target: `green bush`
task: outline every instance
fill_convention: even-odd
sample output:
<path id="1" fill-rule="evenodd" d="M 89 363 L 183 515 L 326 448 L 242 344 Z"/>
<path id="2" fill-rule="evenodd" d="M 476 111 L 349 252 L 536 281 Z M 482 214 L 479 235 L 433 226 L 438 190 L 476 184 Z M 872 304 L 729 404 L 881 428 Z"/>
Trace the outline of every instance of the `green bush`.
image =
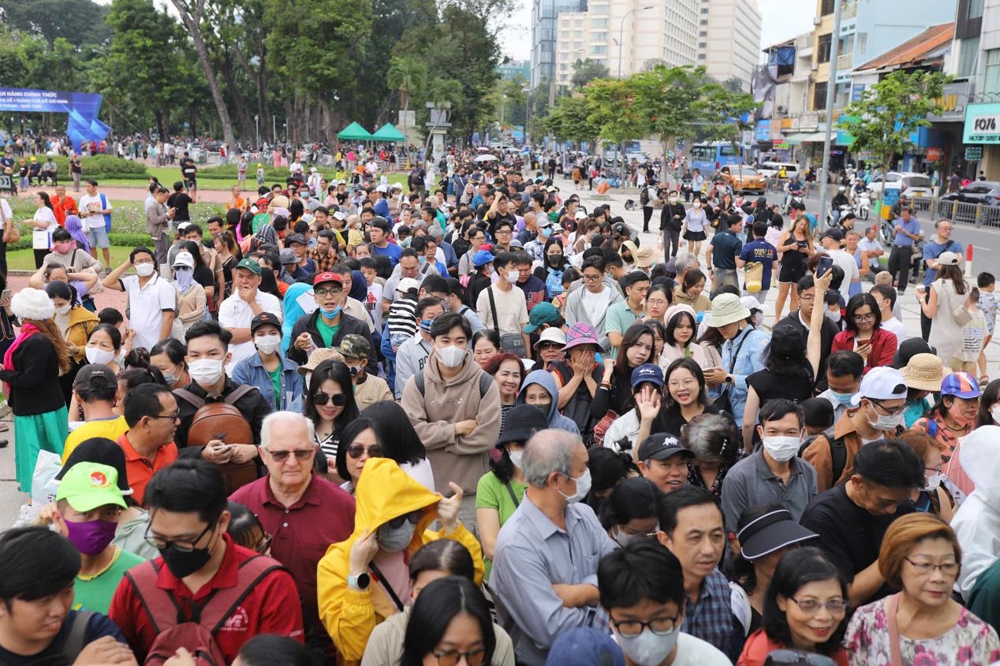
<path id="1" fill-rule="evenodd" d="M 104 154 L 81 158 L 84 179 L 129 179 L 144 180 L 149 178 L 145 163 L 127 160 Z M 58 156 L 53 159 L 58 167 L 59 178 L 64 181 L 70 180 L 68 173 L 68 158 Z M 38 157 L 40 161 L 44 162 L 44 158 Z"/>
<path id="2" fill-rule="evenodd" d="M 145 222 L 144 201 L 130 201 L 112 200 L 113 213 L 112 218 L 112 239 L 118 234 L 137 234 L 145 237 L 145 242 L 149 243 L 149 237 L 145 233 Z M 226 208 L 224 204 L 208 203 L 197 203 L 190 206 L 192 221 L 204 228 L 207 218 L 217 215 L 225 217 Z M 32 218 L 36 208 L 29 198 L 16 197 L 8 199 L 15 219 L 19 222 Z M 22 239 L 14 249 L 30 248 L 31 236 L 31 226 L 22 223 L 19 227 Z M 27 245 L 20 245 L 26 241 Z"/>

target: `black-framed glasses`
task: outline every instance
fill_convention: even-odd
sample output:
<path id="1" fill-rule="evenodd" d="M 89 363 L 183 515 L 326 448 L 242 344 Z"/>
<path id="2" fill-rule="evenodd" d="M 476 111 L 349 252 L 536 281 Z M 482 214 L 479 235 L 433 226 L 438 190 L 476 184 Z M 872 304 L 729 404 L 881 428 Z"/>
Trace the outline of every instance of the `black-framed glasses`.
<path id="1" fill-rule="evenodd" d="M 895 416 L 903 413 L 905 409 L 905 405 L 899 407 L 891 410 L 883 405 L 882 401 L 870 398 L 867 399 L 878 408 L 882 410 L 888 416 Z M 895 389 L 893 392 L 896 393 Z"/>
<path id="2" fill-rule="evenodd" d="M 399 529 L 407 521 L 414 525 L 418 523 L 424 511 L 421 509 L 394 518 L 388 521 L 387 523 L 391 529 Z"/>
<path id="3" fill-rule="evenodd" d="M 914 570 L 918 575 L 925 576 L 930 574 L 936 570 L 940 570 L 943 575 L 950 576 L 956 576 L 960 568 L 959 562 L 947 562 L 939 564 L 928 562 L 918 562 L 906 557 L 905 560 L 911 564 Z"/>
<path id="4" fill-rule="evenodd" d="M 600 281 L 602 279 L 602 275 L 591 275 L 583 274 L 582 279 L 587 282 L 591 282 L 591 283 Z"/>
<path id="5" fill-rule="evenodd" d="M 807 653 L 794 650 L 782 649 L 774 650 L 769 653 L 765 662 L 766 665 L 783 666 L 801 665 L 804 666 L 835 666 L 835 661 L 826 656 L 812 653 Z"/>
<path id="6" fill-rule="evenodd" d="M 348 456 L 354 458 L 360 458 L 366 451 L 369 457 L 373 457 L 375 458 L 382 457 L 384 452 L 381 446 L 377 444 L 366 447 L 366 446 L 359 444 L 351 444 L 346 450 Z"/>
<path id="7" fill-rule="evenodd" d="M 173 420 L 177 420 L 180 418 L 180 414 L 179 410 L 172 414 L 158 415 L 150 415 L 149 418 L 154 419 Z"/>
<path id="8" fill-rule="evenodd" d="M 833 614 L 844 613 L 850 605 L 846 599 L 830 599 L 824 602 L 813 599 L 798 600 L 793 597 L 789 597 L 790 600 L 797 604 L 804 613 L 816 613 L 820 608 L 825 606 L 828 611 Z"/>
<path id="9" fill-rule="evenodd" d="M 861 322 L 874 321 L 876 316 L 875 314 L 864 314 L 860 315 L 854 315 L 852 319 L 856 322 Z"/>
<path id="10" fill-rule="evenodd" d="M 673 632 L 676 628 L 676 621 L 679 616 L 665 617 L 655 618 L 647 622 L 643 622 L 636 620 L 627 620 L 619 622 L 612 620 L 612 624 L 616 629 L 620 635 L 627 637 L 638 637 L 646 627 L 655 635 L 664 636 Z"/>
<path id="11" fill-rule="evenodd" d="M 464 658 L 466 662 L 469 666 L 480 666 L 485 663 L 486 651 L 485 647 L 481 646 L 465 652 L 454 650 L 436 650 L 432 653 L 437 660 L 438 666 L 455 666 Z"/>
<path id="12" fill-rule="evenodd" d="M 347 398 L 346 394 L 341 393 L 332 395 L 324 392 L 319 392 L 313 395 L 313 404 L 319 406 L 324 406 L 331 402 L 334 406 L 342 407 L 346 406 Z"/>
<path id="13" fill-rule="evenodd" d="M 272 451 L 268 450 L 269 455 L 277 462 L 282 463 L 286 461 L 290 455 L 294 455 L 297 460 L 302 462 L 306 461 L 315 453 L 315 449 L 298 449 L 296 450 L 284 450 Z"/>
<path id="14" fill-rule="evenodd" d="M 324 289 L 314 289 L 314 296 L 322 298 L 333 295 L 338 296 L 342 295 L 342 289 Z"/>
<path id="15" fill-rule="evenodd" d="M 151 525 L 147 527 L 146 531 L 144 535 L 144 540 L 153 547 L 162 550 L 171 545 L 175 550 L 182 552 L 190 552 L 194 551 L 197 543 L 201 541 L 204 536 L 215 529 L 217 522 L 213 522 L 206 527 L 199 535 L 190 541 L 185 539 L 179 540 L 168 540 L 150 533 Z"/>

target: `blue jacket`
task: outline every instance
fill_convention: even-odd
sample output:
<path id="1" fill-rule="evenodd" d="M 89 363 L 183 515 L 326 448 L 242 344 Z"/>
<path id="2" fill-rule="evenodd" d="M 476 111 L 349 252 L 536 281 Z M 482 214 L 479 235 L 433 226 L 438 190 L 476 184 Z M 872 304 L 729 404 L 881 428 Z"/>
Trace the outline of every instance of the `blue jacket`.
<path id="1" fill-rule="evenodd" d="M 558 409 L 558 393 L 555 380 L 550 372 L 543 370 L 534 370 L 528 374 L 515 402 L 519 405 L 525 404 L 525 393 L 528 386 L 536 383 L 546 389 L 552 399 L 547 416 L 549 427 L 564 430 L 571 433 L 579 435 L 579 428 L 574 420 L 560 413 Z"/>
<path id="2" fill-rule="evenodd" d="M 234 383 L 256 386 L 270 406 L 275 407 L 275 398 L 273 384 L 270 376 L 264 367 L 259 353 L 255 353 L 251 356 L 243 359 L 237 363 L 233 370 L 231 378 Z M 303 408 L 304 379 L 297 371 L 298 365 L 286 357 L 279 356 L 283 368 L 281 376 L 281 396 L 280 405 L 275 410 L 291 411 L 302 414 Z"/>

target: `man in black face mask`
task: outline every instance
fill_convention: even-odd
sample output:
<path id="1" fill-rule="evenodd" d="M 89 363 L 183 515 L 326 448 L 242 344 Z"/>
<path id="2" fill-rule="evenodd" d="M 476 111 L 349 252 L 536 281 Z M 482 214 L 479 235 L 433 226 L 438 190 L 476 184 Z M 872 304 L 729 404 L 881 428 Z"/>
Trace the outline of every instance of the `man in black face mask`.
<path id="1" fill-rule="evenodd" d="M 231 519 L 221 473 L 214 464 L 194 459 L 184 459 L 160 471 L 150 482 L 144 496 L 152 518 L 145 536 L 159 551 L 161 556 L 128 571 L 115 593 L 109 615 L 121 629 L 140 662 L 150 654 L 176 654 L 181 643 L 191 644 L 190 634 L 183 641 L 178 626 L 187 622 L 199 624 L 212 634 L 214 650 L 232 664 L 245 642 L 260 634 L 275 634 L 303 641 L 303 621 L 296 585 L 291 575 L 274 560 L 235 545 L 227 532 Z"/>

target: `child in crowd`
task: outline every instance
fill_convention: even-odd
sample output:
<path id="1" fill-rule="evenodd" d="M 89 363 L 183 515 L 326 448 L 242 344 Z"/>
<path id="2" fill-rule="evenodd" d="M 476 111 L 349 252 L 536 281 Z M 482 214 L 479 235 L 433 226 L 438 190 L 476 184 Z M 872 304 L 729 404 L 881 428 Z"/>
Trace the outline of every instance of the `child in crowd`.
<path id="1" fill-rule="evenodd" d="M 977 277 L 977 283 L 979 291 L 979 309 L 985 318 L 986 328 L 986 334 L 978 360 L 980 386 L 985 386 L 989 380 L 987 372 L 987 362 L 985 350 L 992 340 L 995 324 L 996 316 L 1000 308 L 1000 296 L 995 291 L 995 276 L 988 272 L 982 272 Z"/>
<path id="2" fill-rule="evenodd" d="M 973 287 L 969 293 L 963 308 L 968 313 L 961 318 L 967 320 L 963 327 L 962 338 L 962 346 L 958 353 L 950 362 L 952 370 L 967 372 L 974 375 L 977 363 L 984 350 L 984 345 L 987 335 L 987 326 L 985 317 L 979 306 L 980 292 L 977 287 Z"/>

